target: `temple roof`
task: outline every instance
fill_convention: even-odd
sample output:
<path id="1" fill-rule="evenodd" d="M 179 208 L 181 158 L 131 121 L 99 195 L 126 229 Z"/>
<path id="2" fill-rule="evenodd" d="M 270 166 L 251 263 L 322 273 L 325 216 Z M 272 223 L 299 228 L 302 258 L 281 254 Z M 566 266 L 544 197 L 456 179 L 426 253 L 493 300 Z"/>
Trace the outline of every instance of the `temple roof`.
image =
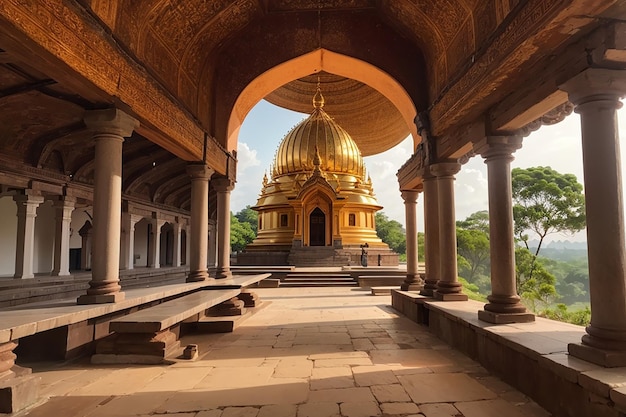
<path id="1" fill-rule="evenodd" d="M 279 145 L 274 161 L 273 177 L 290 174 L 313 171 L 315 168 L 314 163 L 317 155 L 319 159 L 319 167 L 323 172 L 351 174 L 363 180 L 364 165 L 360 150 L 349 134 L 324 111 L 325 102 L 319 88 L 313 99 L 314 109 L 310 116 L 301 122 L 288 133 Z"/>

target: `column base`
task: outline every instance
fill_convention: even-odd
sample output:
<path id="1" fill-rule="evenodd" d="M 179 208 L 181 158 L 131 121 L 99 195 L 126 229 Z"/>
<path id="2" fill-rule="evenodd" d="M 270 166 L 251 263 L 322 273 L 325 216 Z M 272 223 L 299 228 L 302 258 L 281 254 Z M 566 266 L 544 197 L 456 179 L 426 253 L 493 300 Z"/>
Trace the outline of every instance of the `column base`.
<path id="1" fill-rule="evenodd" d="M 622 367 L 626 366 L 626 351 L 616 350 L 607 350 L 594 347 L 579 343 L 570 343 L 568 346 L 568 351 L 570 355 L 583 360 L 605 367 Z"/>
<path id="2" fill-rule="evenodd" d="M 186 279 L 186 282 L 201 282 L 210 279 L 207 269 L 202 271 L 196 271 L 190 272 Z"/>
<path id="3" fill-rule="evenodd" d="M 77 300 L 77 304 L 82 305 L 93 304 L 97 304 L 114 303 L 122 301 L 125 299 L 125 292 L 118 292 L 113 294 L 93 295 L 87 295 L 89 294 L 79 296 Z"/>
<path id="4" fill-rule="evenodd" d="M 413 291 L 418 292 L 422 290 L 423 288 L 423 284 L 419 283 L 410 283 L 410 284 L 405 282 L 401 284 L 401 290 L 404 291 Z"/>
<path id="5" fill-rule="evenodd" d="M 231 278 L 232 276 L 232 271 L 231 273 L 230 269 L 222 269 L 218 268 L 216 272 L 216 279 L 222 279 Z"/>
<path id="6" fill-rule="evenodd" d="M 535 315 L 531 313 L 496 313 L 489 311 L 484 310 L 480 310 L 478 313 L 478 318 L 482 321 L 495 324 L 527 323 L 535 321 Z"/>
<path id="7" fill-rule="evenodd" d="M 466 301 L 468 300 L 468 296 L 464 294 L 460 293 L 442 293 L 438 291 L 434 291 L 433 296 L 436 300 L 441 301 Z"/>
<path id="8" fill-rule="evenodd" d="M 0 413 L 4 413 L 8 414 L 17 412 L 37 402 L 39 398 L 39 385 L 41 378 L 37 376 L 32 375 L 30 369 L 14 366 L 11 373 L 13 375 L 4 379 L 0 379 Z"/>

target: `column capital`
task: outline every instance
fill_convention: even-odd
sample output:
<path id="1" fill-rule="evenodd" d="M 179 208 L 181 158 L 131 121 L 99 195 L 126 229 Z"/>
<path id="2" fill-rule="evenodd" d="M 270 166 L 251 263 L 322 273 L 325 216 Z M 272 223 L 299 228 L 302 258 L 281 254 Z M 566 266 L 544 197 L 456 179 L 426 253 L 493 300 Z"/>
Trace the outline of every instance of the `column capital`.
<path id="1" fill-rule="evenodd" d="M 512 153 L 521 148 L 523 140 L 521 136 L 487 136 L 474 143 L 473 144 L 474 151 L 487 160 L 498 158 L 507 158 L 511 160 L 513 159 Z"/>
<path id="2" fill-rule="evenodd" d="M 53 201 L 55 207 L 62 208 L 74 208 L 75 205 L 77 200 L 75 197 L 67 196 L 57 196 Z"/>
<path id="3" fill-rule="evenodd" d="M 438 177 L 453 176 L 460 171 L 461 167 L 460 163 L 453 161 L 443 162 L 432 164 L 430 166 L 430 173 Z"/>
<path id="4" fill-rule="evenodd" d="M 84 122 L 87 127 L 98 133 L 106 133 L 120 136 L 121 137 L 130 137 L 133 131 L 139 127 L 139 121 L 126 113 L 116 108 L 109 108 L 111 109 L 95 110 L 91 110 L 84 113 Z"/>
<path id="5" fill-rule="evenodd" d="M 193 162 L 188 164 L 186 170 L 188 175 L 193 179 L 204 179 L 208 180 L 212 176 L 215 171 L 202 162 Z"/>
<path id="6" fill-rule="evenodd" d="M 423 190 L 401 190 L 401 195 L 403 199 L 405 204 L 416 204 L 419 193 Z"/>
<path id="7" fill-rule="evenodd" d="M 589 102 L 601 100 L 613 100 L 617 101 L 622 97 L 626 96 L 626 70 L 618 70 L 599 68 L 589 68 L 558 86 L 562 90 L 568 93 L 570 101 L 577 106 Z"/>
<path id="8" fill-rule="evenodd" d="M 19 194 L 13 195 L 13 200 L 17 203 L 25 203 L 36 204 L 38 205 L 44 202 L 44 197 L 39 195 L 35 195 L 24 193 L 26 194 Z"/>
<path id="9" fill-rule="evenodd" d="M 229 178 L 223 177 L 222 177 L 211 180 L 211 187 L 217 191 L 220 192 L 229 192 L 233 190 L 235 185 L 235 181 Z"/>

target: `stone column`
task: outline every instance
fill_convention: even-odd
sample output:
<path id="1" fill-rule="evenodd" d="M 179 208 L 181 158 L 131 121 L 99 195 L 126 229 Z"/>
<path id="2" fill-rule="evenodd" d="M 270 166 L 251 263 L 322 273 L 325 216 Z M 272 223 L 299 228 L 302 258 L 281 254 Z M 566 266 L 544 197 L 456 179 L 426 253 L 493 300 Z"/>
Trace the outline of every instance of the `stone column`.
<path id="1" fill-rule="evenodd" d="M 181 238 L 182 228 L 180 222 L 172 223 L 173 233 L 173 253 L 172 266 L 177 267 L 181 266 Z"/>
<path id="2" fill-rule="evenodd" d="M 80 304 L 90 304 L 116 302 L 125 299 L 119 283 L 120 237 L 121 229 L 121 190 L 122 168 L 122 145 L 125 137 L 129 137 L 138 125 L 138 121 L 118 109 L 88 111 L 84 119 L 88 128 L 92 129 L 95 142 L 95 165 L 93 222 L 92 277 L 87 294 L 79 297 L 77 301 Z"/>
<path id="3" fill-rule="evenodd" d="M 209 224 L 209 231 L 208 254 L 208 264 L 209 268 L 213 268 L 216 266 L 217 256 L 217 232 L 215 224 Z"/>
<path id="4" fill-rule="evenodd" d="M 212 181 L 217 193 L 217 224 L 218 254 L 216 274 L 216 278 L 220 279 L 224 278 L 228 278 L 232 276 L 230 269 L 230 193 L 234 187 L 234 182 L 227 178 L 220 178 Z"/>
<path id="5" fill-rule="evenodd" d="M 70 235 L 71 215 L 75 206 L 75 199 L 71 197 L 61 197 L 54 202 L 55 210 L 55 232 L 54 255 L 54 264 L 52 274 L 54 276 L 65 276 L 69 275 L 69 265 Z"/>
<path id="6" fill-rule="evenodd" d="M 141 215 L 131 214 L 127 212 L 122 214 L 122 241 L 121 269 L 128 270 L 134 269 L 134 248 L 135 226 L 143 217 Z"/>
<path id="7" fill-rule="evenodd" d="M 437 288 L 437 283 L 439 279 L 440 258 L 439 255 L 439 224 L 438 201 L 438 184 L 435 177 L 430 173 L 429 167 L 423 177 L 424 203 L 424 208 L 425 260 L 426 276 L 424 286 L 420 294 L 428 296 L 433 296 L 434 292 Z"/>
<path id="8" fill-rule="evenodd" d="M 214 171 L 203 163 L 195 163 L 187 165 L 187 172 L 191 178 L 191 213 L 190 236 L 187 237 L 190 242 L 190 271 L 186 282 L 204 281 L 209 278 L 207 267 L 208 214 L 208 203 L 209 179 Z"/>
<path id="9" fill-rule="evenodd" d="M 521 304 L 516 288 L 515 243 L 514 237 L 511 171 L 510 165 L 514 158 L 512 154 L 522 146 L 522 138 L 513 136 L 488 136 L 473 146 L 475 151 L 483 156 L 488 169 L 489 225 L 491 272 L 491 293 L 488 297 L 489 303 L 484 306 L 484 310 L 478 312 L 478 316 L 481 320 L 496 324 L 505 323 L 530 322 L 535 320 L 534 315 L 527 312 L 525 307 Z"/>
<path id="10" fill-rule="evenodd" d="M 588 69 L 565 83 L 561 88 L 568 92 L 570 101 L 576 106 L 575 111 L 581 115 L 585 197 L 586 209 L 589 280 L 591 307 L 591 323 L 586 329 L 587 334 L 582 337 L 582 344 L 569 344 L 569 354 L 606 367 L 626 366 L 626 259 L 619 137 L 616 112 L 621 106 L 620 97 L 626 96 L 626 71 L 599 69 Z"/>
<path id="11" fill-rule="evenodd" d="M 439 280 L 437 284 L 437 289 L 434 293 L 434 297 L 439 300 L 446 301 L 465 301 L 469 298 L 462 291 L 462 285 L 458 280 L 455 213 L 454 190 L 454 175 L 460 170 L 461 166 L 458 162 L 441 162 L 436 164 L 431 165 L 431 173 L 437 177 L 438 191 L 438 205 L 440 242 L 439 249 L 440 261 Z"/>
<path id="12" fill-rule="evenodd" d="M 405 281 L 401 284 L 401 289 L 405 291 L 420 291 L 423 287 L 423 281 L 418 272 L 418 255 L 417 232 L 416 208 L 419 191 L 415 190 L 403 190 L 401 193 L 405 205 L 406 227 L 406 244 L 407 266 L 407 272 Z"/>
<path id="13" fill-rule="evenodd" d="M 166 222 L 165 220 L 158 219 L 154 218 L 156 219 L 151 219 L 151 226 L 152 232 L 150 236 L 151 240 L 150 246 L 151 252 L 149 255 L 149 267 L 157 269 L 160 268 L 160 247 L 161 229 Z"/>
<path id="14" fill-rule="evenodd" d="M 34 257 L 35 219 L 37 215 L 37 207 L 44 201 L 44 197 L 25 194 L 12 196 L 17 205 L 17 224 L 15 270 L 14 278 L 34 278 Z"/>

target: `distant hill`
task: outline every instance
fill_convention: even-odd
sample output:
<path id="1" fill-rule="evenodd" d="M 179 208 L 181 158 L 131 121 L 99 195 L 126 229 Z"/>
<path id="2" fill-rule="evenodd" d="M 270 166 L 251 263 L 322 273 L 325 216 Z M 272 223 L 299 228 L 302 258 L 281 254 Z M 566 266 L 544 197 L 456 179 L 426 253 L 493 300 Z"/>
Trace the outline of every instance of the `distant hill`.
<path id="1" fill-rule="evenodd" d="M 540 252 L 539 256 L 542 257 L 566 262 L 587 260 L 587 246 L 586 242 L 572 242 L 567 240 L 559 241 L 553 241 L 543 245 Z M 529 242 L 529 246 L 532 252 L 536 249 L 539 241 L 533 240 Z"/>
<path id="2" fill-rule="evenodd" d="M 568 240 L 558 240 L 556 241 L 552 241 L 547 243 L 543 245 L 542 250 L 547 248 L 557 250 L 587 250 L 587 242 L 572 242 Z M 528 242 L 530 248 L 537 248 L 539 242 L 536 240 L 532 240 Z"/>

